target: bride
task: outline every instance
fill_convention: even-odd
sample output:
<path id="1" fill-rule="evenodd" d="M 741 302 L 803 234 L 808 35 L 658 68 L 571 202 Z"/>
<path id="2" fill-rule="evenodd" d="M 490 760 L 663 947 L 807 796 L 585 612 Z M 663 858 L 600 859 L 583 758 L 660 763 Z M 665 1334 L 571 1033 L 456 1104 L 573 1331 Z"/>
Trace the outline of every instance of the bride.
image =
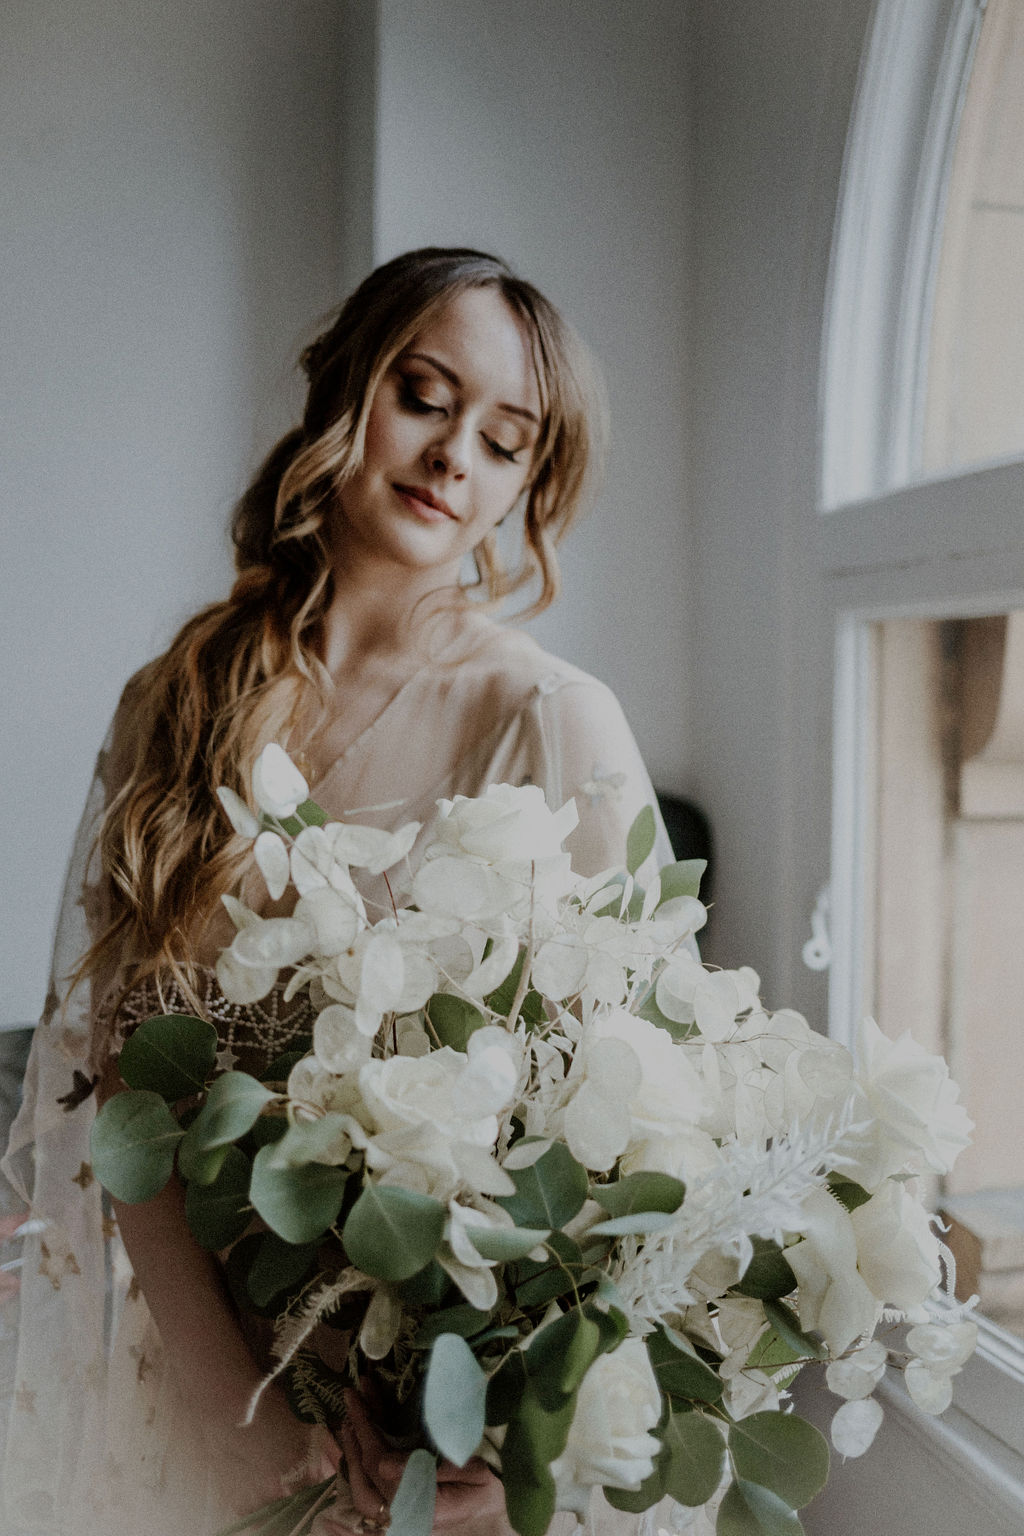
<path id="1" fill-rule="evenodd" d="M 68 877 L 47 1008 L 37 1032 L 7 1167 L 43 1230 L 26 1240 L 18 1368 L 4 1482 L 7 1532 L 207 1536 L 280 1493 L 330 1475 L 343 1457 L 351 1495 L 321 1525 L 329 1533 L 381 1528 L 402 1469 L 355 1392 L 340 1423 L 311 1426 L 297 1419 L 276 1384 L 264 1393 L 253 1425 L 240 1428 L 244 1407 L 265 1369 L 265 1344 L 242 1329 L 219 1262 L 190 1237 L 177 1184 L 144 1206 L 111 1205 L 91 1174 L 88 1137 L 97 1102 L 118 1090 L 117 1052 L 135 1022 L 156 1012 L 199 1011 L 218 1026 L 222 1064 L 261 1070 L 310 1024 L 276 989 L 252 1007 L 231 1006 L 219 991 L 211 966 L 233 932 L 219 897 L 240 885 L 250 905 L 260 898 L 241 875 L 244 850 L 213 795 L 218 783 L 249 796 L 251 763 L 270 740 L 286 745 L 329 815 L 391 828 L 414 819 L 428 825 L 437 798 L 480 793 L 489 782 L 539 783 L 555 806 L 575 795 L 580 824 L 566 844 L 584 875 L 623 862 L 627 827 L 653 793 L 623 714 L 608 688 L 491 617 L 496 602 L 534 577 L 541 583 L 536 612 L 558 594 L 555 546 L 575 518 L 599 456 L 600 400 L 581 345 L 549 302 L 495 259 L 469 250 L 424 249 L 395 259 L 370 275 L 301 360 L 310 386 L 302 422 L 273 449 L 234 513 L 237 578 L 229 597 L 199 613 L 127 686 L 100 761 Z M 440 1468 L 436 1530 L 505 1531 L 501 1487 L 482 1463 Z M 511 514 L 522 519 L 522 568 L 507 572 L 497 529 Z M 387 894 L 366 883 L 367 904 Z"/>

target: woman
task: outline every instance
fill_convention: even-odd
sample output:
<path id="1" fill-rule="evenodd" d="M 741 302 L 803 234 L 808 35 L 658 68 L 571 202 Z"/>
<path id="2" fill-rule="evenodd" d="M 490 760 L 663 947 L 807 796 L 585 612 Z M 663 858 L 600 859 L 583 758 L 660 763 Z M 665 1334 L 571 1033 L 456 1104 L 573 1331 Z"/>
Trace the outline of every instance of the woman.
<path id="1" fill-rule="evenodd" d="M 620 708 L 604 685 L 545 653 L 523 632 L 498 626 L 461 583 L 470 562 L 486 599 L 495 600 L 539 574 L 538 610 L 557 595 L 555 545 L 575 518 L 597 455 L 600 409 L 582 348 L 550 305 L 497 260 L 471 251 L 426 249 L 396 259 L 369 276 L 302 360 L 310 385 L 303 421 L 271 453 L 234 514 L 237 579 L 228 599 L 200 613 L 127 688 L 102 757 L 68 881 L 47 1011 L 37 1036 L 8 1167 L 24 1189 L 35 1159 L 34 1213 L 49 1224 L 24 1264 L 23 1333 L 5 1487 L 11 1526 L 43 1531 L 213 1532 L 237 1514 L 336 1467 L 340 1448 L 327 1429 L 303 1426 L 276 1387 L 266 1391 L 253 1426 L 238 1428 L 244 1405 L 262 1373 L 257 1342 L 243 1336 L 218 1263 L 191 1240 L 176 1183 L 148 1205 L 105 1210 L 89 1165 L 88 1134 L 96 1100 L 118 1089 L 117 1052 L 133 1021 L 159 1011 L 203 1011 L 218 1024 L 224 1064 L 263 1067 L 310 1021 L 273 992 L 251 1009 L 227 1005 L 210 968 L 233 931 L 218 899 L 240 880 L 244 851 L 213 796 L 219 783 L 247 796 L 252 761 L 269 740 L 287 745 L 328 813 L 388 827 L 429 818 L 438 797 L 481 792 L 487 782 L 539 782 L 555 806 L 575 794 L 581 823 L 568 842 L 577 870 L 590 874 L 623 860 L 626 828 L 653 793 Z M 332 1531 L 384 1519 L 401 1470 L 354 1394 L 340 1432 L 354 1506 L 325 1520 Z M 484 1466 L 440 1471 L 437 1529 L 500 1530 L 501 1490 Z M 522 507 L 525 560 L 513 577 L 501 565 L 497 529 Z"/>

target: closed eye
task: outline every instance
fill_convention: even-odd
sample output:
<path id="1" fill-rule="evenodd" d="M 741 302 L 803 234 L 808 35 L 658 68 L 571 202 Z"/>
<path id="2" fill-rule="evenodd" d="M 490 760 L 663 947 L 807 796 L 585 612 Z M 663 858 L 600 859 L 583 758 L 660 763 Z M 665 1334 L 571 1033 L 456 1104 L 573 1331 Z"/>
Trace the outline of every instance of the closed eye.
<path id="1" fill-rule="evenodd" d="M 506 448 L 495 441 L 485 436 L 484 440 L 493 454 L 503 460 L 516 465 L 519 461 L 516 455 L 519 450 L 514 450 Z"/>
<path id="2" fill-rule="evenodd" d="M 414 390 L 408 381 L 403 380 L 401 391 L 401 402 L 404 407 L 418 414 L 428 414 L 434 412 L 445 413 L 445 407 L 441 405 L 422 398 Z"/>

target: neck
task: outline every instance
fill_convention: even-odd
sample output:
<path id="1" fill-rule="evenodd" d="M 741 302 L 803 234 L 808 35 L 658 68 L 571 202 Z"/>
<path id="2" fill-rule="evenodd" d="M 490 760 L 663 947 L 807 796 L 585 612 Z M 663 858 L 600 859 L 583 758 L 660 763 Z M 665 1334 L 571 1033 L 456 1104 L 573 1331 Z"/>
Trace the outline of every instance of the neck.
<path id="1" fill-rule="evenodd" d="M 423 651 L 429 643 L 445 642 L 465 617 L 464 607 L 456 601 L 458 571 L 440 570 L 416 571 L 346 554 L 333 562 L 334 589 L 331 604 L 323 620 L 323 661 L 332 675 L 372 655 L 394 657 Z"/>

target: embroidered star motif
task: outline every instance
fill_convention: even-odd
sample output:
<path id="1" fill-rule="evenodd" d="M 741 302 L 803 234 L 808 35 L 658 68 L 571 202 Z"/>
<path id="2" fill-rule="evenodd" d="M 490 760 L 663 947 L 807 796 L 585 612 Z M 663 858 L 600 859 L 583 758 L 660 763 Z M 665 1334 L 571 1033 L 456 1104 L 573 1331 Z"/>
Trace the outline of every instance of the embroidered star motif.
<path id="1" fill-rule="evenodd" d="M 94 1181 L 94 1175 L 91 1165 L 83 1161 L 78 1172 L 72 1179 L 72 1182 L 80 1186 L 83 1192 L 89 1188 Z"/>
<path id="2" fill-rule="evenodd" d="M 35 1405 L 37 1393 L 22 1382 L 18 1387 L 15 1394 L 15 1402 L 18 1410 L 25 1413 L 34 1415 L 36 1411 Z"/>
<path id="3" fill-rule="evenodd" d="M 227 1072 L 231 1071 L 239 1058 L 229 1044 L 225 1044 L 216 1054 L 215 1060 L 217 1065 L 220 1070 Z"/>
<path id="4" fill-rule="evenodd" d="M 137 1361 L 137 1379 L 140 1384 L 144 1383 L 147 1373 L 154 1368 L 156 1362 L 149 1357 L 141 1346 L 132 1346 L 129 1350 L 129 1356 Z"/>
<path id="5" fill-rule="evenodd" d="M 127 1301 L 132 1302 L 137 1301 L 141 1295 L 141 1289 L 137 1277 L 133 1275 L 129 1285 L 126 1297 Z"/>
<path id="6" fill-rule="evenodd" d="M 623 772 L 610 773 L 603 771 L 603 765 L 595 764 L 592 778 L 579 786 L 579 793 L 587 798 L 591 806 L 597 805 L 603 800 L 616 800 L 620 798 L 620 793 L 627 780 L 627 775 Z"/>
<path id="7" fill-rule="evenodd" d="M 101 1220 L 101 1227 L 103 1239 L 112 1240 L 117 1236 L 117 1224 L 113 1217 L 104 1214 Z"/>
<path id="8" fill-rule="evenodd" d="M 42 1276 L 49 1279 L 54 1290 L 59 1290 L 63 1279 L 69 1275 L 81 1275 L 81 1270 L 73 1253 L 69 1251 L 62 1254 L 52 1252 L 45 1242 L 40 1242 L 41 1263 L 37 1272 Z"/>

